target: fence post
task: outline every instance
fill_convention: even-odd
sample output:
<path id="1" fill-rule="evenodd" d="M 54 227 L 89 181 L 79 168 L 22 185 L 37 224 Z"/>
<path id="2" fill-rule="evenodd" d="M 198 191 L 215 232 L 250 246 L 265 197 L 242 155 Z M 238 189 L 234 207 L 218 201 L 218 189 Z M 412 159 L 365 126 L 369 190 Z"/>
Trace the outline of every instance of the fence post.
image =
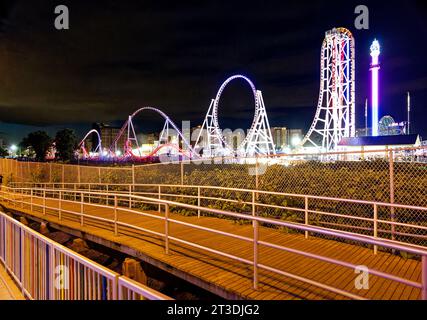
<path id="1" fill-rule="evenodd" d="M 255 191 L 252 191 L 252 216 L 254 217 L 256 216 L 256 212 L 255 197 Z M 255 227 L 255 220 L 253 220 L 253 224 L 252 222 L 254 229 Z"/>
<path id="2" fill-rule="evenodd" d="M 165 204 L 165 253 L 168 254 L 169 254 L 169 205 L 167 204 Z"/>
<path id="3" fill-rule="evenodd" d="M 181 186 L 184 185 L 184 164 L 182 160 L 182 158 L 180 163 L 181 169 L 181 175 L 180 173 L 181 177 Z"/>
<path id="4" fill-rule="evenodd" d="M 117 207 L 118 207 L 117 195 L 114 195 L 114 233 L 116 237 L 118 234 L 118 229 L 117 225 L 118 217 Z"/>
<path id="5" fill-rule="evenodd" d="M 378 207 L 376 203 L 374 205 L 374 237 L 376 240 L 378 233 Z M 374 245 L 374 253 L 376 256 L 378 248 L 377 245 Z"/>
<path id="6" fill-rule="evenodd" d="M 43 215 L 46 215 L 46 191 L 44 188 L 43 193 Z"/>
<path id="7" fill-rule="evenodd" d="M 309 211 L 308 213 L 309 207 L 308 200 L 308 196 L 305 196 L 305 225 L 308 226 L 309 224 Z M 305 231 L 305 238 L 308 239 L 309 235 L 308 231 Z"/>
<path id="8" fill-rule="evenodd" d="M 62 197 L 62 191 L 59 191 L 59 211 L 58 216 L 60 221 L 62 218 L 62 201 L 61 203 Z"/>
<path id="9" fill-rule="evenodd" d="M 64 186 L 65 180 L 64 182 L 65 178 L 65 167 L 63 163 L 62 166 L 62 176 L 61 178 L 62 182 L 61 180 L 62 184 L 62 189 L 66 188 Z"/>
<path id="10" fill-rule="evenodd" d="M 101 176 L 101 167 L 98 167 L 98 181 L 101 186 L 102 181 Z"/>
<path id="11" fill-rule="evenodd" d="M 421 284 L 422 282 L 422 294 L 421 296 L 422 300 L 427 300 L 427 256 L 423 254 L 422 259 L 422 263 L 421 268 L 422 276 L 421 274 L 422 279 Z"/>
<path id="12" fill-rule="evenodd" d="M 136 165 L 132 164 L 132 184 L 134 187 L 135 183 L 135 166 Z"/>
<path id="13" fill-rule="evenodd" d="M 201 190 L 200 186 L 197 187 L 198 191 L 198 204 L 197 204 L 199 208 L 198 211 L 198 218 L 200 218 L 201 213 L 200 209 L 201 201 Z"/>
<path id="14" fill-rule="evenodd" d="M 259 165 L 258 156 L 256 156 L 256 160 L 255 173 L 255 189 L 258 190 L 259 188 Z"/>
<path id="15" fill-rule="evenodd" d="M 33 189 L 31 189 L 30 196 L 30 211 L 33 212 Z"/>
<path id="16" fill-rule="evenodd" d="M 81 181 L 81 170 L 80 165 L 77 166 L 78 170 L 78 183 L 80 187 Z"/>
<path id="17" fill-rule="evenodd" d="M 258 290 L 258 258 L 259 252 L 258 248 L 259 232 L 259 223 L 257 220 L 253 220 L 254 224 L 253 245 L 253 286 L 254 290 Z"/>
<path id="18" fill-rule="evenodd" d="M 49 183 L 53 182 L 52 181 L 52 164 L 53 163 L 49 162 Z"/>
<path id="19" fill-rule="evenodd" d="M 85 225 L 84 224 L 84 215 L 83 217 L 84 211 L 84 196 L 83 192 L 81 192 L 80 197 L 81 203 L 80 207 L 81 219 L 81 226 Z"/>
<path id="20" fill-rule="evenodd" d="M 390 185 L 390 203 L 394 205 L 394 193 L 395 189 L 394 182 L 394 163 L 393 150 L 389 150 L 389 165 Z M 395 209 L 394 207 L 390 207 L 391 214 L 390 219 L 392 223 L 396 222 L 395 221 Z M 395 225 L 393 224 L 391 226 L 391 239 L 395 241 Z"/>

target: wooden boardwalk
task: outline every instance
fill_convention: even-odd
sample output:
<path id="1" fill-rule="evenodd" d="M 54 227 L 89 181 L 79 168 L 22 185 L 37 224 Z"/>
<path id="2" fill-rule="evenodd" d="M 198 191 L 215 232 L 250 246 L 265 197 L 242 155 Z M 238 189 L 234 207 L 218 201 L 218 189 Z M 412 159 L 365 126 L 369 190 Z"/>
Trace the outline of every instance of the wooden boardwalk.
<path id="1" fill-rule="evenodd" d="M 4 268 L 4 267 L 0 262 L 0 300 L 24 300 L 24 297 L 18 287 L 12 279 Z"/>
<path id="2" fill-rule="evenodd" d="M 79 217 L 64 213 L 60 222 L 56 211 L 47 211 L 44 216 L 40 208 L 36 208 L 31 212 L 28 205 L 15 207 L 5 201 L 2 205 L 10 209 L 34 216 L 40 219 L 83 232 L 115 244 L 115 248 L 126 246 L 161 264 L 172 273 L 177 270 L 185 280 L 193 281 L 199 279 L 204 288 L 216 293 L 227 292 L 222 296 L 247 299 L 347 299 L 341 296 L 297 280 L 259 269 L 259 290 L 252 289 L 253 270 L 251 266 L 196 248 L 171 241 L 169 255 L 164 254 L 164 239 L 134 229 L 119 227 L 119 235 L 115 237 L 112 224 L 93 220 L 85 217 L 85 225 L 81 227 Z M 259 251 L 259 263 L 332 286 L 371 299 L 383 299 L 404 300 L 420 298 L 420 290 L 375 276 L 370 276 L 368 290 L 359 290 L 354 287 L 357 275 L 354 270 L 287 252 L 260 246 Z M 419 261 L 381 252 L 374 256 L 372 249 L 315 237 L 305 239 L 303 235 L 286 233 L 282 231 L 268 228 L 260 227 L 260 240 L 311 253 L 317 254 L 392 274 L 410 280 L 420 282 L 421 276 L 421 266 Z M 180 239 L 244 258 L 249 260 L 253 259 L 253 244 L 241 240 L 171 223 L 169 235 Z M 210 217 L 195 218 L 171 213 L 170 218 L 252 238 L 253 230 L 251 225 L 241 225 L 229 220 Z M 118 209 L 118 221 L 163 233 L 164 229 L 164 221 L 122 211 Z M 111 219 L 114 219 L 114 210 L 101 208 L 88 204 L 84 204 L 84 214 Z M 80 203 L 62 203 L 62 209 L 80 212 Z M 46 205 L 58 208 L 58 200 L 46 200 Z M 36 199 L 33 203 L 42 203 Z"/>

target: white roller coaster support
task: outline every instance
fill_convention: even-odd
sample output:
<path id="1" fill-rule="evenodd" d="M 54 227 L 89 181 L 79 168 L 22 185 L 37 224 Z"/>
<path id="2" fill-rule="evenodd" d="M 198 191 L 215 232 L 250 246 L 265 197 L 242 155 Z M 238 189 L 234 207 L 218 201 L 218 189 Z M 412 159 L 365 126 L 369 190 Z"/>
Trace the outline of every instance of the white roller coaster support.
<path id="1" fill-rule="evenodd" d="M 255 86 L 250 79 L 242 75 L 234 75 L 226 80 L 221 86 L 218 91 L 215 99 L 212 100 L 194 147 L 197 150 L 203 149 L 203 153 L 204 157 L 219 156 L 238 155 L 242 157 L 261 155 L 275 154 L 275 149 L 271 133 L 267 115 L 261 91 L 256 90 Z M 255 105 L 255 112 L 252 124 L 244 140 L 239 145 L 235 151 L 223 135 L 222 131 L 219 127 L 218 114 L 218 109 L 219 103 L 222 93 L 227 85 L 235 79 L 242 79 L 246 81 L 251 88 L 254 97 Z"/>
<path id="2" fill-rule="evenodd" d="M 83 153 L 87 152 L 86 148 L 85 150 L 85 140 L 92 134 L 96 134 L 98 139 L 98 144 L 94 150 L 93 149 L 94 153 L 97 153 L 102 154 L 103 150 L 102 149 L 102 143 L 100 135 L 98 131 L 94 129 L 92 129 L 86 134 L 79 144 L 79 148 L 83 150 Z M 84 154 L 84 157 L 86 157 L 90 155 Z"/>
<path id="3" fill-rule="evenodd" d="M 142 156 L 141 153 L 135 129 L 132 121 L 134 117 L 138 114 L 143 111 L 153 111 L 158 114 L 164 118 L 165 122 L 163 129 L 160 135 L 159 143 L 168 143 L 169 131 L 170 126 L 174 129 L 181 140 L 184 148 L 186 148 L 190 155 L 191 156 L 197 154 L 175 124 L 165 113 L 158 109 L 153 107 L 142 107 L 137 110 L 131 115 L 128 118 L 128 119 L 121 129 L 119 133 L 115 138 L 112 145 L 110 147 L 110 153 L 114 153 L 118 150 L 117 143 L 127 129 L 127 136 L 125 149 L 131 147 L 130 143 L 133 142 L 135 143 L 139 151 L 139 156 Z M 127 155 L 131 154 L 130 150 L 124 150 Z M 177 147 L 179 148 L 179 144 Z"/>
<path id="4" fill-rule="evenodd" d="M 321 69 L 319 99 L 315 116 L 312 124 L 307 134 L 301 142 L 301 147 L 309 144 L 319 149 L 319 151 L 326 152 L 336 150 L 339 142 L 343 137 L 355 137 L 355 57 L 354 38 L 349 30 L 342 28 L 337 28 L 327 32 L 322 45 L 321 54 Z"/>

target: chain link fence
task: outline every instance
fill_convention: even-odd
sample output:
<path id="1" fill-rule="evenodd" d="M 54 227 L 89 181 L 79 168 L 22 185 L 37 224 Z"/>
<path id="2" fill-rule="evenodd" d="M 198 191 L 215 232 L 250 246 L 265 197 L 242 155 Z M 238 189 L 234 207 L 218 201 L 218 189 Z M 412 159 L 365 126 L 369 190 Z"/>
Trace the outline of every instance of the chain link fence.
<path id="1" fill-rule="evenodd" d="M 291 196 L 295 194 L 324 197 L 370 201 L 427 207 L 427 148 L 412 148 L 407 149 L 302 155 L 291 155 L 240 160 L 235 158 L 183 162 L 120 166 L 92 166 L 23 162 L 0 158 L 0 172 L 6 182 L 93 183 L 95 189 L 109 184 L 126 185 L 122 189 L 127 191 L 130 184 L 133 192 L 149 195 L 155 195 L 160 192 L 157 185 L 161 185 L 162 198 L 220 209 L 250 214 L 253 210 L 251 205 L 253 194 L 250 190 L 258 190 L 285 193 L 281 195 L 263 194 L 255 194 L 255 201 L 260 205 L 256 207 L 256 215 L 268 217 L 277 217 L 284 220 L 303 223 L 305 210 L 309 212 L 310 223 L 318 226 L 370 235 L 374 229 L 371 219 L 374 213 L 372 205 L 321 199 L 311 199 L 309 203 L 305 203 L 304 198 Z M 427 246 L 427 229 L 415 228 L 408 225 L 415 225 L 427 228 L 427 218 L 424 211 L 385 207 L 377 207 L 378 225 L 378 236 Z M 204 189 L 199 203 L 197 203 L 197 188 L 183 188 L 182 186 L 212 186 L 245 190 L 215 189 Z M 121 190 L 120 186 L 112 186 L 109 190 Z M 195 213 L 180 212 L 187 215 Z M 286 211 L 282 208 L 293 208 Z M 153 186 L 140 186 L 149 184 Z"/>

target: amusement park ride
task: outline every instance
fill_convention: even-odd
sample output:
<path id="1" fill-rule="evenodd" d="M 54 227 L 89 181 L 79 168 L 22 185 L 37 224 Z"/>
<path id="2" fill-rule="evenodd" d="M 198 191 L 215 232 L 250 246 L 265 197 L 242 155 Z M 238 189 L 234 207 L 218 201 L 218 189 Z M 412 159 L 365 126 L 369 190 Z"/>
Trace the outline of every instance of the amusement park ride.
<path id="1" fill-rule="evenodd" d="M 175 124 L 166 114 L 157 108 L 145 107 L 139 109 L 129 116 L 109 149 L 103 150 L 99 133 L 92 129 L 79 144 L 83 158 L 99 158 L 105 156 L 109 158 L 132 159 L 142 159 L 158 155 L 162 152 L 176 153 L 186 158 L 200 158 L 222 156 L 248 157 L 260 155 L 275 155 L 275 149 L 266 110 L 261 91 L 257 90 L 252 81 L 243 75 L 234 75 L 226 80 L 219 89 L 215 98 L 211 100 L 209 108 L 194 146 L 192 146 Z M 334 151 L 342 137 L 355 137 L 355 59 L 354 38 L 349 30 L 342 28 L 336 28 L 327 32 L 321 48 L 321 69 L 319 98 L 314 120 L 307 134 L 300 144 L 300 148 L 307 146 L 313 147 L 322 152 Z M 225 136 L 219 126 L 218 115 L 220 98 L 226 86 L 235 79 L 245 80 L 250 87 L 254 98 L 255 108 L 252 124 L 245 138 L 234 148 L 229 138 Z M 141 153 L 133 121 L 134 117 L 143 111 L 151 111 L 157 113 L 165 120 L 158 144 L 154 151 L 147 155 Z M 85 147 L 85 140 L 93 133 L 97 134 L 99 143 L 92 152 L 88 153 Z M 180 139 L 172 144 L 169 140 L 171 127 Z M 126 135 L 124 150 L 120 150 L 117 143 L 123 135 Z"/>

